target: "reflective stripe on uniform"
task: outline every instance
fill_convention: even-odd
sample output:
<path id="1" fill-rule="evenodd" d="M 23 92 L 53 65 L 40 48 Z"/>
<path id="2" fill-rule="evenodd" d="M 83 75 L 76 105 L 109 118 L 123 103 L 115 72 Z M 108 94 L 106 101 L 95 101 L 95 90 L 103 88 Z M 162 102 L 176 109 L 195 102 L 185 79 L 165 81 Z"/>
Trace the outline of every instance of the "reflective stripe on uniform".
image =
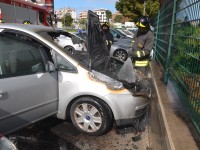
<path id="1" fill-rule="evenodd" d="M 138 67 L 144 67 L 148 65 L 149 63 L 149 61 L 147 60 L 145 61 L 135 61 L 135 66 Z"/>
<path id="2" fill-rule="evenodd" d="M 145 27 L 141 22 L 137 22 L 136 25 L 137 26 L 141 27 Z"/>
<path id="3" fill-rule="evenodd" d="M 141 57 L 140 52 L 141 51 L 137 51 L 137 56 L 140 57 Z"/>
<path id="4" fill-rule="evenodd" d="M 145 52 L 143 51 L 142 50 L 143 56 L 145 56 Z"/>

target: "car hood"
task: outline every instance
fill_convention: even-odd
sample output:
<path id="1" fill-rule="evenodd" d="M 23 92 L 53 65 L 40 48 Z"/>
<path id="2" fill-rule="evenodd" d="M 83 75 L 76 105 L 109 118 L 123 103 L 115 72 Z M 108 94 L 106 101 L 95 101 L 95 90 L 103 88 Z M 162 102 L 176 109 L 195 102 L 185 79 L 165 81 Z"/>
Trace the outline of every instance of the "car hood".
<path id="1" fill-rule="evenodd" d="M 90 69 L 97 71 L 101 73 L 117 80 L 124 81 L 124 83 L 132 83 L 136 81 L 136 73 L 134 73 L 132 62 L 129 58 L 126 62 L 122 62 L 118 60 L 115 58 L 111 58 L 107 49 L 105 39 L 102 33 L 102 31 L 98 15 L 91 11 L 88 11 L 87 29 L 87 33 L 86 40 L 87 41 L 88 61 Z"/>
<path id="2" fill-rule="evenodd" d="M 109 56 L 109 53 L 108 53 L 105 40 L 102 34 L 101 27 L 99 20 L 98 15 L 92 12 L 93 11 L 88 11 L 87 31 L 87 38 L 88 52 L 89 57 L 91 64 L 91 69 L 97 70 L 97 66 L 98 67 L 104 63 Z"/>

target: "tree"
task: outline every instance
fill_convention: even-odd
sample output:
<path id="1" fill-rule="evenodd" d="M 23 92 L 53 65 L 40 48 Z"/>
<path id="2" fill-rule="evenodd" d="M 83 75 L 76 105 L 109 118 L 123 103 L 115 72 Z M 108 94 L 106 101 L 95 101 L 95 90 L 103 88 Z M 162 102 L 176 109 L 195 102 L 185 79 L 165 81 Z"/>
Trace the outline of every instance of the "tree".
<path id="1" fill-rule="evenodd" d="M 86 19 L 80 19 L 79 22 L 79 28 L 86 29 L 86 25 L 87 21 Z"/>
<path id="2" fill-rule="evenodd" d="M 114 19 L 114 22 L 118 22 L 121 23 L 123 18 L 122 15 L 116 15 Z"/>
<path id="3" fill-rule="evenodd" d="M 62 24 L 65 26 L 71 27 L 70 26 L 72 25 L 73 19 L 70 14 L 65 14 L 63 18 L 60 20 L 62 20 Z"/>
<path id="4" fill-rule="evenodd" d="M 154 17 L 157 13 L 160 7 L 160 5 L 159 0 L 120 0 L 115 3 L 116 10 L 117 10 L 121 13 L 126 17 L 128 17 L 132 20 L 131 21 L 137 22 L 136 21 L 139 17 L 143 15 L 144 7 L 144 2 L 146 2 L 145 9 L 145 15 L 149 17 L 150 18 Z"/>
<path id="5" fill-rule="evenodd" d="M 84 25 L 86 24 L 87 20 L 85 19 L 80 19 L 79 22 L 79 24 Z"/>
<path id="6" fill-rule="evenodd" d="M 106 10 L 106 17 L 108 22 L 110 21 L 108 20 L 112 18 L 112 12 L 110 10 Z"/>

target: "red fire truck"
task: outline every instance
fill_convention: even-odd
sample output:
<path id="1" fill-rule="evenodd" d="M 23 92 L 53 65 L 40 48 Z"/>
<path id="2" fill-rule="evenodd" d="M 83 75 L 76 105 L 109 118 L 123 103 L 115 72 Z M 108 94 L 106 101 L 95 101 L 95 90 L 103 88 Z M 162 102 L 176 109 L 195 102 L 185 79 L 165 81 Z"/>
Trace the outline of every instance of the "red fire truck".
<path id="1" fill-rule="evenodd" d="M 45 8 L 33 3 L 20 0 L 0 0 L 0 19 L 1 19 L 6 23 L 23 23 L 24 21 L 28 21 L 32 24 L 42 25 L 42 24 L 46 26 L 50 26 L 51 22 L 51 16 Z"/>

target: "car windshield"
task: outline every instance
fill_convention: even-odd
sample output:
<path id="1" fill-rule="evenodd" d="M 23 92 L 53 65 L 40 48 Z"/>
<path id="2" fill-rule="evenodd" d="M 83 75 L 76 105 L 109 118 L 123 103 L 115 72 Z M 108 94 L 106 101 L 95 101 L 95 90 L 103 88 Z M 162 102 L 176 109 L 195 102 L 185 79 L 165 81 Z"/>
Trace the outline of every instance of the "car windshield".
<path id="1" fill-rule="evenodd" d="M 122 30 L 118 29 L 116 29 L 117 32 L 124 36 L 126 36 L 126 35 Z"/>
<path id="2" fill-rule="evenodd" d="M 85 40 L 86 40 L 86 31 L 81 31 L 83 32 L 79 32 L 75 34 L 77 36 Z"/>

